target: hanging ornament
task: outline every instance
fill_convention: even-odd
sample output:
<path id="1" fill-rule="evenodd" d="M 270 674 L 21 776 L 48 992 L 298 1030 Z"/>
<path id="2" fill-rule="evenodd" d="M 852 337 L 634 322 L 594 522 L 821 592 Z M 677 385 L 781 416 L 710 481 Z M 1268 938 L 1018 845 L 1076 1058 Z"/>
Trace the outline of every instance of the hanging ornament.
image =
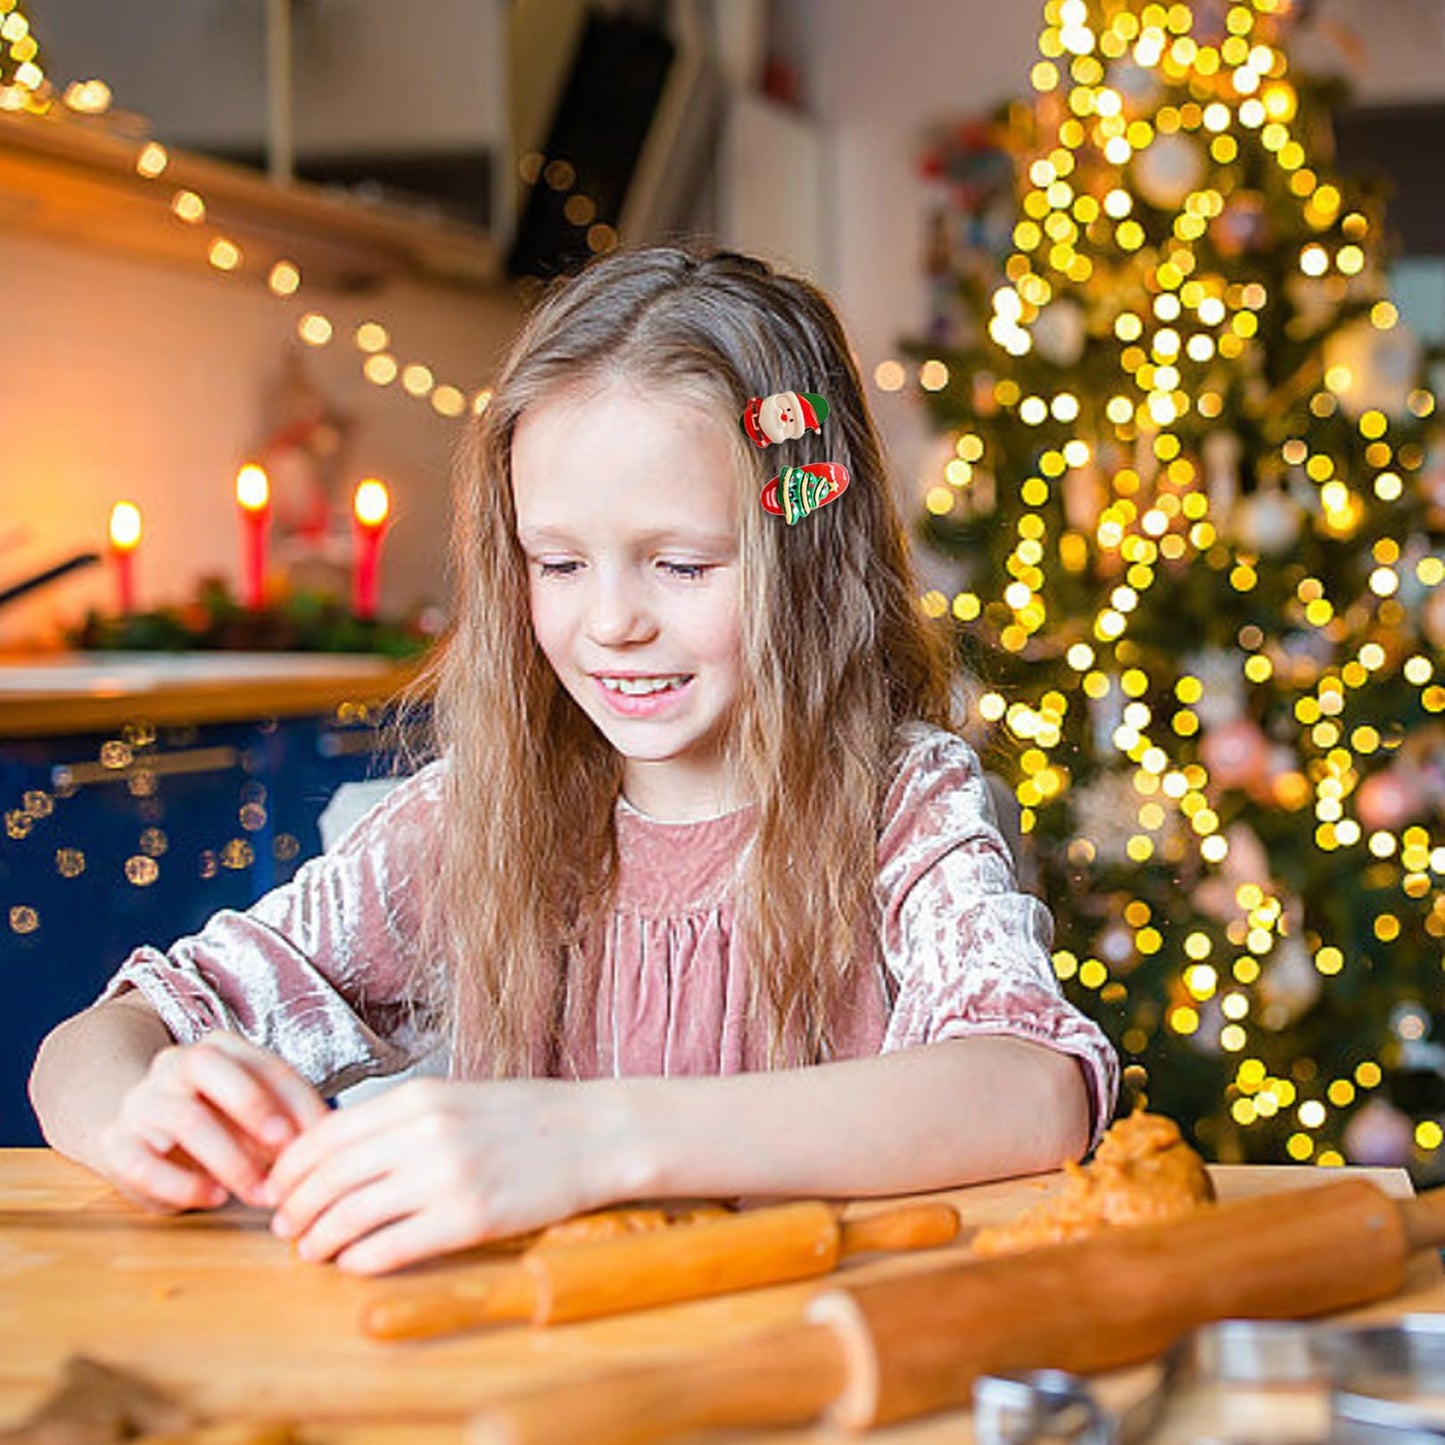
<path id="1" fill-rule="evenodd" d="M 1323 360 L 1327 382 L 1338 397 L 1342 409 L 1353 420 L 1369 410 L 1378 410 L 1395 419 L 1407 415 L 1407 401 L 1420 376 L 1424 356 L 1419 341 L 1403 323 L 1382 331 L 1363 317 L 1329 335 L 1324 341 Z"/>
<path id="2" fill-rule="evenodd" d="M 1285 295 L 1294 313 L 1287 326 L 1290 336 L 1297 340 L 1303 340 L 1313 336 L 1331 323 L 1338 312 L 1338 303 L 1331 294 L 1328 280 L 1297 273 L 1289 277 L 1284 284 Z"/>
<path id="3" fill-rule="evenodd" d="M 1096 940 L 1096 945 L 1101 959 L 1114 973 L 1128 972 L 1137 960 L 1133 932 L 1121 922 L 1111 922 L 1101 931 Z"/>
<path id="4" fill-rule="evenodd" d="M 1242 443 L 1236 433 L 1228 428 L 1220 427 L 1209 432 L 1202 445 L 1202 458 L 1206 489 L 1211 512 L 1217 518 L 1227 518 L 1232 514 L 1239 491 L 1240 480 L 1239 465 L 1242 449 Z"/>
<path id="5" fill-rule="evenodd" d="M 1418 486 L 1426 506 L 1426 523 L 1434 531 L 1445 531 L 1445 449 L 1437 443 L 1429 447 L 1424 465 L 1419 475 Z"/>
<path id="6" fill-rule="evenodd" d="M 1422 629 L 1435 648 L 1445 649 L 1445 583 L 1436 586 L 1420 611 Z"/>
<path id="7" fill-rule="evenodd" d="M 1243 255 L 1262 252 L 1271 242 L 1265 199 L 1258 191 L 1242 190 L 1234 193 L 1210 228 L 1210 234 L 1220 254 L 1227 259 L 1236 259 Z"/>
<path id="8" fill-rule="evenodd" d="M 1195 1052 L 1215 1057 L 1221 1056 L 1223 1050 L 1220 1040 L 1222 1031 L 1227 1022 L 1218 996 L 1200 1002 L 1188 999 L 1199 1015 L 1199 1024 L 1193 1034 L 1188 1037 L 1188 1043 Z"/>
<path id="9" fill-rule="evenodd" d="M 1415 612 L 1426 599 L 1432 590 L 1421 579 L 1418 571 L 1419 565 L 1430 553 L 1430 545 L 1427 536 L 1416 533 L 1406 540 L 1396 569 L 1400 579 L 1397 598 L 1408 611 Z"/>
<path id="10" fill-rule="evenodd" d="M 1363 781 L 1356 795 L 1356 811 L 1360 824 L 1368 830 L 1396 832 L 1420 812 L 1424 798 L 1416 769 L 1402 762 L 1372 774 Z"/>
<path id="11" fill-rule="evenodd" d="M 1289 551 L 1299 536 L 1304 515 L 1298 503 L 1280 487 L 1264 487 L 1236 506 L 1232 521 L 1236 537 L 1247 548 L 1262 555 L 1277 556 Z"/>
<path id="12" fill-rule="evenodd" d="M 1204 176 L 1204 157 L 1198 145 L 1182 132 L 1159 136 L 1145 149 L 1137 154 L 1132 165 L 1139 194 L 1158 209 L 1177 209 L 1198 186 Z"/>
<path id="13" fill-rule="evenodd" d="M 1090 841 L 1094 847 L 1097 862 L 1103 866 L 1128 864 L 1127 844 L 1129 837 L 1138 830 L 1138 797 L 1128 776 L 1120 771 L 1101 774 L 1090 783 L 1074 790 L 1074 826 L 1078 835 Z"/>
<path id="14" fill-rule="evenodd" d="M 1075 365 L 1082 355 L 1085 342 L 1085 321 L 1083 309 L 1075 300 L 1064 298 L 1045 306 L 1030 327 L 1036 352 L 1053 365 L 1064 367 Z"/>
<path id="15" fill-rule="evenodd" d="M 1155 109 L 1160 93 L 1159 76 L 1154 69 L 1138 65 L 1132 58 L 1126 57 L 1112 62 L 1108 68 L 1107 85 L 1121 96 L 1128 111 L 1139 114 Z"/>
<path id="16" fill-rule="evenodd" d="M 1409 1118 L 1384 1099 L 1374 1098 L 1356 1111 L 1346 1126 L 1343 1137 L 1344 1151 L 1349 1162 L 1354 1165 L 1381 1167 L 1403 1167 L 1411 1161 L 1414 1151 L 1414 1130 Z"/>
<path id="17" fill-rule="evenodd" d="M 1255 989 L 1262 1004 L 1260 1021 L 1267 1028 L 1278 1031 L 1291 1027 L 1316 1002 L 1323 990 L 1323 980 L 1308 951 L 1297 937 L 1289 937 L 1281 940 L 1273 952 Z"/>
<path id="18" fill-rule="evenodd" d="M 1214 648 L 1184 658 L 1183 671 L 1199 679 L 1204 692 L 1193 708 L 1204 728 L 1211 730 L 1222 726 L 1242 716 L 1244 712 L 1244 678 L 1242 661 L 1237 651 Z"/>
<path id="19" fill-rule="evenodd" d="M 1127 701 L 1116 681 L 1103 697 L 1087 699 L 1087 703 L 1094 753 L 1101 758 L 1110 756 L 1114 748 L 1113 737 L 1123 720 L 1123 709 Z"/>
<path id="20" fill-rule="evenodd" d="M 1091 461 L 1066 473 L 1062 484 L 1062 497 L 1067 525 L 1071 530 L 1091 535 L 1096 531 L 1099 517 L 1108 499 L 1108 489 L 1099 468 Z"/>
<path id="21" fill-rule="evenodd" d="M 1271 762 L 1271 750 L 1268 740 L 1256 723 L 1244 716 L 1221 726 L 1208 729 L 1204 734 L 1199 747 L 1200 758 L 1209 772 L 1212 783 L 1219 788 L 1253 791 L 1267 787 Z"/>
<path id="22" fill-rule="evenodd" d="M 1392 1032 L 1403 1042 L 1410 1043 L 1425 1040 L 1431 1032 L 1432 1022 L 1429 1012 L 1416 1001 L 1402 1001 L 1391 1010 L 1389 1023 Z"/>
<path id="23" fill-rule="evenodd" d="M 1229 32 L 1227 12 L 1232 8 L 1227 0 L 1194 0 L 1192 7 L 1192 21 L 1191 36 L 1198 45 L 1218 44 L 1224 41 Z"/>
<path id="24" fill-rule="evenodd" d="M 1284 634 L 1279 640 L 1279 651 L 1296 686 L 1312 686 L 1322 670 L 1334 660 L 1336 645 L 1319 629 L 1295 629 Z"/>
<path id="25" fill-rule="evenodd" d="M 1274 894 L 1276 888 L 1272 882 L 1267 852 L 1257 834 L 1247 824 L 1234 823 L 1224 833 L 1229 849 L 1225 861 L 1196 885 L 1190 900 L 1205 915 L 1226 924 L 1238 918 L 1242 913 L 1236 897 L 1239 888 L 1248 883 Z"/>

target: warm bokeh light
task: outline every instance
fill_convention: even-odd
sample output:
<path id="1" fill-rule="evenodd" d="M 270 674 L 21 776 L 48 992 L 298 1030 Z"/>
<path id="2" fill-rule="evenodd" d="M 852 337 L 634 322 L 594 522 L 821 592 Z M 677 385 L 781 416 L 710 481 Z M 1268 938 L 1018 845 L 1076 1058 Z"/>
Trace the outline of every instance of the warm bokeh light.
<path id="1" fill-rule="evenodd" d="M 237 473 L 235 490 L 236 500 L 243 509 L 253 512 L 264 510 L 270 503 L 270 486 L 268 474 L 260 465 L 249 463 L 242 466 Z"/>
<path id="2" fill-rule="evenodd" d="M 383 524 L 389 512 L 390 502 L 388 490 L 383 482 L 371 477 L 359 483 L 355 491 L 353 502 L 353 514 L 363 527 L 376 528 Z"/>
<path id="3" fill-rule="evenodd" d="M 312 312 L 303 316 L 298 323 L 298 336 L 308 345 L 319 347 L 329 344 L 333 336 L 333 326 L 329 318 L 320 313 Z"/>
<path id="4" fill-rule="evenodd" d="M 301 284 L 301 274 L 299 268 L 291 261 L 281 260 L 273 264 L 268 276 L 268 287 L 277 297 L 288 297 L 296 293 Z"/>
<path id="5" fill-rule="evenodd" d="M 129 552 L 137 548 L 142 536 L 142 519 L 138 507 L 129 501 L 118 501 L 112 508 L 109 523 L 109 541 L 112 548 L 119 552 Z"/>

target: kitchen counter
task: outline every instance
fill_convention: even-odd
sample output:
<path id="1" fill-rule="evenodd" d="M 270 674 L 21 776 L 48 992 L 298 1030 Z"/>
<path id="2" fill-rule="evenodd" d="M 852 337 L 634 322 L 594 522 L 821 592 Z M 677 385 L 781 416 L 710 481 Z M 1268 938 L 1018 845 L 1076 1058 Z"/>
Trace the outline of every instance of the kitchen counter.
<path id="1" fill-rule="evenodd" d="M 269 1234 L 263 1213 L 239 1207 L 172 1218 L 150 1216 L 129 1205 L 97 1178 L 44 1150 L 0 1150 L 0 1427 L 15 1421 L 50 1391 L 65 1359 L 80 1352 L 142 1374 L 217 1420 L 290 1419 L 310 1445 L 462 1445 L 465 1419 L 481 1402 L 509 1390 L 577 1377 L 589 1371 L 722 1347 L 763 1328 L 794 1320 L 818 1282 L 784 1285 L 590 1323 L 535 1330 L 521 1325 L 421 1343 L 378 1343 L 363 1336 L 356 1325 L 362 1304 L 418 1277 L 366 1280 L 302 1261 Z M 1372 1178 L 1393 1195 L 1410 1193 L 1403 1172 L 1234 1167 L 1212 1169 L 1219 1195 L 1226 1199 L 1324 1183 L 1348 1172 Z M 1046 1176 L 947 1192 L 968 1226 L 1010 1218 L 1055 1182 Z M 1445 1311 L 1445 1284 L 1437 1255 L 1426 1251 L 1413 1260 L 1404 1294 L 1351 1316 L 1379 1321 L 1410 1311 Z M 943 1445 L 973 1439 L 967 1411 L 951 1411 L 871 1433 L 879 1445 Z M 945 1251 L 857 1260 L 843 1267 L 852 1281 L 925 1268 L 962 1246 Z M 730 1433 L 725 1440 L 773 1444 L 837 1438 L 817 1430 Z M 1151 1366 L 1109 1376 L 1102 1393 L 1114 1403 L 1142 1389 Z M 437 1279 L 476 1267 L 455 1258 L 423 1268 Z M 852 1203 L 850 1212 L 872 1212 L 885 1201 Z M 1309 1411 L 1296 1388 L 1293 1409 Z M 1159 1440 L 1195 1438 L 1166 1431 Z"/>
<path id="2" fill-rule="evenodd" d="M 385 701 L 416 678 L 421 666 L 372 655 L 220 652 L 178 654 L 113 652 L 0 657 L 0 739 L 99 732 L 140 719 L 158 725 L 222 722 L 265 716 L 293 716 L 326 712 L 346 703 L 371 704 Z"/>

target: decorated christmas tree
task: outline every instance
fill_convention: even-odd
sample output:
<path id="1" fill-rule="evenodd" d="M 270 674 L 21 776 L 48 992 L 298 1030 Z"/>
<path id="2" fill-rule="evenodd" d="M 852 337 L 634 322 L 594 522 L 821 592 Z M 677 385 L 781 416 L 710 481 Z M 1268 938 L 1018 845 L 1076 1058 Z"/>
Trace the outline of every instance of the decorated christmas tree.
<path id="1" fill-rule="evenodd" d="M 949 133 L 930 158 L 948 201 L 934 220 L 935 335 L 913 346 L 923 394 L 946 442 L 922 526 L 957 577 L 929 605 L 953 613 L 972 679 L 971 718 L 989 764 L 1014 784 L 1038 877 L 1057 918 L 1055 966 L 1071 995 L 1112 1033 L 1136 1090 L 1186 1125 L 1214 1159 L 1405 1163 L 1434 1174 L 1445 1114 L 1445 845 L 1444 488 L 1422 353 L 1388 297 L 1380 203 L 1332 172 L 1331 93 L 1293 74 L 1288 0 L 1146 4 L 1139 0 L 1048 0 L 1031 94 L 992 124 Z"/>

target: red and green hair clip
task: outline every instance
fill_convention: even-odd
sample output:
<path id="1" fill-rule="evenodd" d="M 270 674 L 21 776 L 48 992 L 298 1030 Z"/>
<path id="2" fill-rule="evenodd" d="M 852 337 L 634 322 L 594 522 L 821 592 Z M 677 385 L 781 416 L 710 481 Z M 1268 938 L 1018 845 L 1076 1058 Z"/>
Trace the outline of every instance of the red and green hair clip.
<path id="1" fill-rule="evenodd" d="M 817 393 L 788 391 L 750 399 L 740 421 L 741 430 L 760 450 L 776 442 L 799 438 L 807 431 L 819 432 L 830 411 L 826 399 Z M 768 482 L 761 494 L 761 505 L 771 514 L 783 516 L 789 526 L 840 496 L 849 484 L 849 472 L 839 463 L 825 462 L 786 467 Z"/>

